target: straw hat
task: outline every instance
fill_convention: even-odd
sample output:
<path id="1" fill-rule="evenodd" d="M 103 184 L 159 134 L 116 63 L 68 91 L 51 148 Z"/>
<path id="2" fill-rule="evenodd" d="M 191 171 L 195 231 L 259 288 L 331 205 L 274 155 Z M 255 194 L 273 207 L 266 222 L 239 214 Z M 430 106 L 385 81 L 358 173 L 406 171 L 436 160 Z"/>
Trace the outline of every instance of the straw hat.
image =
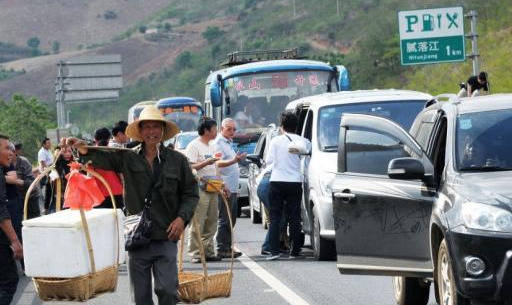
<path id="1" fill-rule="evenodd" d="M 130 138 L 134 140 L 142 142 L 143 141 L 142 137 L 140 133 L 140 123 L 144 121 L 159 121 L 165 124 L 163 135 L 161 140 L 164 141 L 171 138 L 175 135 L 180 131 L 179 127 L 173 122 L 168 121 L 163 117 L 162 113 L 158 110 L 156 106 L 152 105 L 147 105 L 141 112 L 139 118 L 135 121 L 129 124 L 126 129 L 126 135 Z"/>

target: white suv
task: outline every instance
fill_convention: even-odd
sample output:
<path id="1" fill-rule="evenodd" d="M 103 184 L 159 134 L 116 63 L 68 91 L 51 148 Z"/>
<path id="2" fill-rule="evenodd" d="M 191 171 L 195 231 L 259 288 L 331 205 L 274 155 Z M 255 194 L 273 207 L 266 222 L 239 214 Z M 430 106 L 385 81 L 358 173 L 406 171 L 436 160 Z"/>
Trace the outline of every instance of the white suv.
<path id="1" fill-rule="evenodd" d="M 303 231 L 310 235 L 311 242 L 314 252 L 315 258 L 322 260 L 334 259 L 336 254 L 335 243 L 335 233 L 332 204 L 332 195 L 328 185 L 335 176 L 338 159 L 338 143 L 340 120 L 342 113 L 358 113 L 379 115 L 395 121 L 408 130 L 417 115 L 425 106 L 427 102 L 433 99 L 431 95 L 420 92 L 390 89 L 383 90 L 347 91 L 325 94 L 303 98 L 289 103 L 285 109 L 295 111 L 299 118 L 299 124 L 297 133 L 310 140 L 312 144 L 311 151 L 304 153 L 301 166 L 304 177 L 303 186 L 303 197 L 301 208 Z M 363 137 L 360 141 L 366 141 Z"/>

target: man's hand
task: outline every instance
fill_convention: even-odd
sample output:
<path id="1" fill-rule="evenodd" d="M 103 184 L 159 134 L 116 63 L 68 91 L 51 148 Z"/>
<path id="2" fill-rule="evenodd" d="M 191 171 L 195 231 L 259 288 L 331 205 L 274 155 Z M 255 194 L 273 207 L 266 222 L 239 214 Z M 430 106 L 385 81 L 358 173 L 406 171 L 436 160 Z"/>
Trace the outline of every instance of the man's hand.
<path id="1" fill-rule="evenodd" d="M 10 246 L 13 252 L 13 258 L 17 260 L 23 258 L 23 248 L 19 240 L 14 240 L 16 241 L 12 242 Z"/>
<path id="2" fill-rule="evenodd" d="M 17 184 L 17 180 L 18 180 L 16 171 L 11 171 L 7 172 L 5 177 L 7 185 L 8 184 L 18 185 Z"/>
<path id="3" fill-rule="evenodd" d="M 77 149 L 80 154 L 87 154 L 88 149 L 84 146 L 86 146 L 86 143 L 78 138 L 71 137 L 69 138 L 62 138 L 60 144 L 62 147 L 66 146 L 70 146 L 73 148 Z"/>
<path id="4" fill-rule="evenodd" d="M 175 241 L 179 240 L 179 239 L 182 234 L 184 230 L 184 220 L 180 217 L 178 217 L 172 222 L 171 223 L 166 231 L 168 234 L 168 238 L 171 240 Z"/>
<path id="5" fill-rule="evenodd" d="M 237 155 L 235 157 L 236 162 L 238 162 L 245 159 L 247 155 L 247 153 L 237 153 Z"/>
<path id="6" fill-rule="evenodd" d="M 211 157 L 205 160 L 207 165 L 210 165 L 215 164 L 216 161 L 218 161 L 218 159 L 219 158 Z"/>

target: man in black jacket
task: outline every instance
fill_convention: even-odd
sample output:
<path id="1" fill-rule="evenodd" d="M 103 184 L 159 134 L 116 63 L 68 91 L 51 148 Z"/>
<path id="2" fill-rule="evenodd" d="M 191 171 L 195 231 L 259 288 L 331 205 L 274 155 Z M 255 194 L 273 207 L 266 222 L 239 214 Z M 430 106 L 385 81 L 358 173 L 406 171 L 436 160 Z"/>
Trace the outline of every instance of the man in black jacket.
<path id="1" fill-rule="evenodd" d="M 0 305 L 9 305 L 16 291 L 19 278 L 15 259 L 21 259 L 23 256 L 23 249 L 11 222 L 10 215 L 7 209 L 7 203 L 5 195 L 5 189 L 6 183 L 4 175 L 0 174 Z M 8 167 L 14 157 L 12 152 L 9 148 L 9 137 L 0 134 L 0 167 Z"/>

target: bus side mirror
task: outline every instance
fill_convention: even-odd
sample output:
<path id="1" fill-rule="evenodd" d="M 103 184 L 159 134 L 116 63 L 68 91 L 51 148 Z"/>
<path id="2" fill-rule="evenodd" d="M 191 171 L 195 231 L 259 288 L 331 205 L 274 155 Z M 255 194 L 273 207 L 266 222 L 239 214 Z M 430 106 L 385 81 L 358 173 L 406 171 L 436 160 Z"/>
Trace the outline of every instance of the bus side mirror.
<path id="1" fill-rule="evenodd" d="M 341 91 L 345 91 L 350 89 L 350 81 L 347 69 L 342 65 L 336 65 L 336 67 L 338 78 L 338 82 L 339 90 Z"/>
<path id="2" fill-rule="evenodd" d="M 218 107 L 222 105 L 221 92 L 221 84 L 220 80 L 216 79 L 214 81 L 213 79 L 210 85 L 210 97 L 211 103 L 213 107 Z"/>

